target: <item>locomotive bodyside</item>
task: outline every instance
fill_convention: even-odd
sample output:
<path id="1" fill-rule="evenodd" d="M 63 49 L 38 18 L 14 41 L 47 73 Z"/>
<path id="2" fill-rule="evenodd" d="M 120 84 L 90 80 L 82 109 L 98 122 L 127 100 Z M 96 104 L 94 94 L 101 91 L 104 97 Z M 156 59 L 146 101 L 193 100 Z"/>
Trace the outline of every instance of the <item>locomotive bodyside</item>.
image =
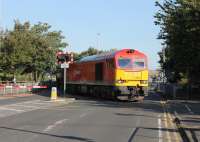
<path id="1" fill-rule="evenodd" d="M 69 93 L 85 93 L 97 96 L 100 96 L 108 98 L 128 99 L 128 95 L 138 93 L 138 88 L 144 90 L 148 85 L 148 79 L 147 60 L 146 56 L 142 53 L 138 51 L 129 49 L 125 49 L 123 50 L 103 54 L 99 55 L 95 55 L 84 58 L 80 61 L 70 65 L 70 67 L 67 71 L 67 89 Z"/>

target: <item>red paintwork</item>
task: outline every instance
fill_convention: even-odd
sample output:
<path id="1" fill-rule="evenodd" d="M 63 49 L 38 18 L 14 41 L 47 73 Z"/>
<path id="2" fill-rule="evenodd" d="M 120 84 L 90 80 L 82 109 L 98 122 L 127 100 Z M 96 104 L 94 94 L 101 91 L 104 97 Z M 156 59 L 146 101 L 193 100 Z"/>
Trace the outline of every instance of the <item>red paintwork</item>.
<path id="1" fill-rule="evenodd" d="M 136 50 L 135 49 L 134 53 L 126 53 L 131 49 L 125 49 L 117 51 L 114 52 L 106 53 L 98 55 L 93 58 L 89 58 L 89 59 L 78 62 L 74 62 L 72 65 L 71 63 L 68 70 L 67 68 L 67 75 L 68 81 L 83 82 L 95 82 L 95 64 L 98 63 L 103 62 L 103 82 L 106 83 L 113 83 L 115 80 L 115 72 L 118 67 L 117 60 L 120 57 L 129 57 L 134 59 L 141 58 L 145 59 L 146 63 L 147 61 L 147 56 L 142 53 Z M 113 61 L 114 63 L 114 68 L 110 68 L 108 67 L 108 63 L 109 61 Z"/>
<path id="2" fill-rule="evenodd" d="M 117 59 L 121 57 L 126 58 L 132 58 L 133 62 L 135 59 L 145 59 L 145 64 L 146 62 L 145 68 L 148 68 L 147 63 L 147 56 L 144 54 L 136 50 L 135 49 L 133 54 L 127 54 L 127 50 L 131 50 L 129 49 L 125 49 L 123 50 L 122 50 L 115 55 L 115 60 L 117 61 Z M 116 61 L 116 68 L 119 68 L 119 66 L 117 62 Z M 132 71 L 136 71 L 137 69 L 136 67 L 135 69 L 131 69 Z"/>

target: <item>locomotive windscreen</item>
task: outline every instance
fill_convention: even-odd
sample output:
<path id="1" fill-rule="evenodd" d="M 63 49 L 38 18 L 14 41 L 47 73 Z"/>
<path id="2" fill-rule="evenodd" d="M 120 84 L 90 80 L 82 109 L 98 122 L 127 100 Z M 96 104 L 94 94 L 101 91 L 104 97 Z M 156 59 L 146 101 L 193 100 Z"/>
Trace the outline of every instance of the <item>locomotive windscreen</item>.
<path id="1" fill-rule="evenodd" d="M 138 68 L 136 69 L 141 69 L 145 68 L 145 60 L 143 59 L 138 59 L 124 58 L 119 58 L 118 60 L 118 64 L 119 68 L 129 69 Z"/>
<path id="2" fill-rule="evenodd" d="M 145 68 L 145 64 L 144 60 L 135 60 L 133 63 L 133 68 Z"/>
<path id="3" fill-rule="evenodd" d="M 118 60 L 118 64 L 120 68 L 131 68 L 131 59 L 129 58 L 121 58 L 119 59 Z"/>

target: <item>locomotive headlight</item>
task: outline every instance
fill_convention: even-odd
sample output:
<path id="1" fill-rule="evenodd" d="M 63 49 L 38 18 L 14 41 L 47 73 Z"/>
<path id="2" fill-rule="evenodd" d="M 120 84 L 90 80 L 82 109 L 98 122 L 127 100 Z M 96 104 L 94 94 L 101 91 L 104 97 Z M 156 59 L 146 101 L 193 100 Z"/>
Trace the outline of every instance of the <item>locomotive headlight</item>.
<path id="1" fill-rule="evenodd" d="M 116 82 L 121 84 L 126 82 L 126 80 L 117 80 Z"/>
<path id="2" fill-rule="evenodd" d="M 120 84 L 124 82 L 121 80 L 117 80 L 117 83 L 121 83 Z"/>
<path id="3" fill-rule="evenodd" d="M 146 80 L 141 80 L 140 83 L 143 84 L 147 84 L 149 82 Z"/>

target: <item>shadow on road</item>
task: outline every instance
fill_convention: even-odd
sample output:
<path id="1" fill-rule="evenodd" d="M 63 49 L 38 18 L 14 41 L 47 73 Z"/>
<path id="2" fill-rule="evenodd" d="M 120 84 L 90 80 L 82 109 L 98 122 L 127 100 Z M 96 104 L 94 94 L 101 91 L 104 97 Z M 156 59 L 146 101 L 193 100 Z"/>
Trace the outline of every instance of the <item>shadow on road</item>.
<path id="1" fill-rule="evenodd" d="M 155 128 L 141 127 L 136 127 L 136 129 L 134 130 L 129 138 L 128 142 L 132 142 L 134 139 L 134 138 L 136 135 L 136 133 L 138 138 L 139 137 L 143 137 L 152 138 L 156 138 L 151 136 L 148 135 L 148 136 L 144 134 L 142 135 L 143 134 L 137 134 L 137 133 L 138 131 L 142 129 L 145 130 L 157 131 L 170 132 L 179 132 L 177 130 L 166 128 Z M 163 136 L 162 139 L 162 140 L 167 141 L 168 141 L 167 137 L 166 140 Z"/>
<path id="2" fill-rule="evenodd" d="M 123 116 L 139 116 L 146 117 L 155 118 L 159 118 L 157 116 L 147 115 L 140 114 L 136 114 L 130 113 L 132 114 L 122 113 L 115 113 L 116 115 Z"/>
<path id="3" fill-rule="evenodd" d="M 200 126 L 200 121 L 200 120 L 190 120 L 186 119 L 188 120 L 180 120 L 183 122 L 188 122 L 195 123 L 199 123 L 199 124 L 195 124 L 199 126 Z"/>
<path id="4" fill-rule="evenodd" d="M 51 91 L 50 89 L 36 89 L 38 90 L 33 90 L 32 92 L 33 94 L 45 97 L 50 97 Z"/>
<path id="5" fill-rule="evenodd" d="M 67 136 L 57 135 L 46 133 L 34 131 L 20 129 L 5 127 L 1 126 L 3 127 L 0 127 L 0 129 L 5 129 L 10 130 L 23 132 L 36 134 L 41 135 L 49 136 L 54 137 L 65 139 L 75 140 L 85 142 L 95 142 L 93 140 L 85 138 L 73 136 Z"/>

